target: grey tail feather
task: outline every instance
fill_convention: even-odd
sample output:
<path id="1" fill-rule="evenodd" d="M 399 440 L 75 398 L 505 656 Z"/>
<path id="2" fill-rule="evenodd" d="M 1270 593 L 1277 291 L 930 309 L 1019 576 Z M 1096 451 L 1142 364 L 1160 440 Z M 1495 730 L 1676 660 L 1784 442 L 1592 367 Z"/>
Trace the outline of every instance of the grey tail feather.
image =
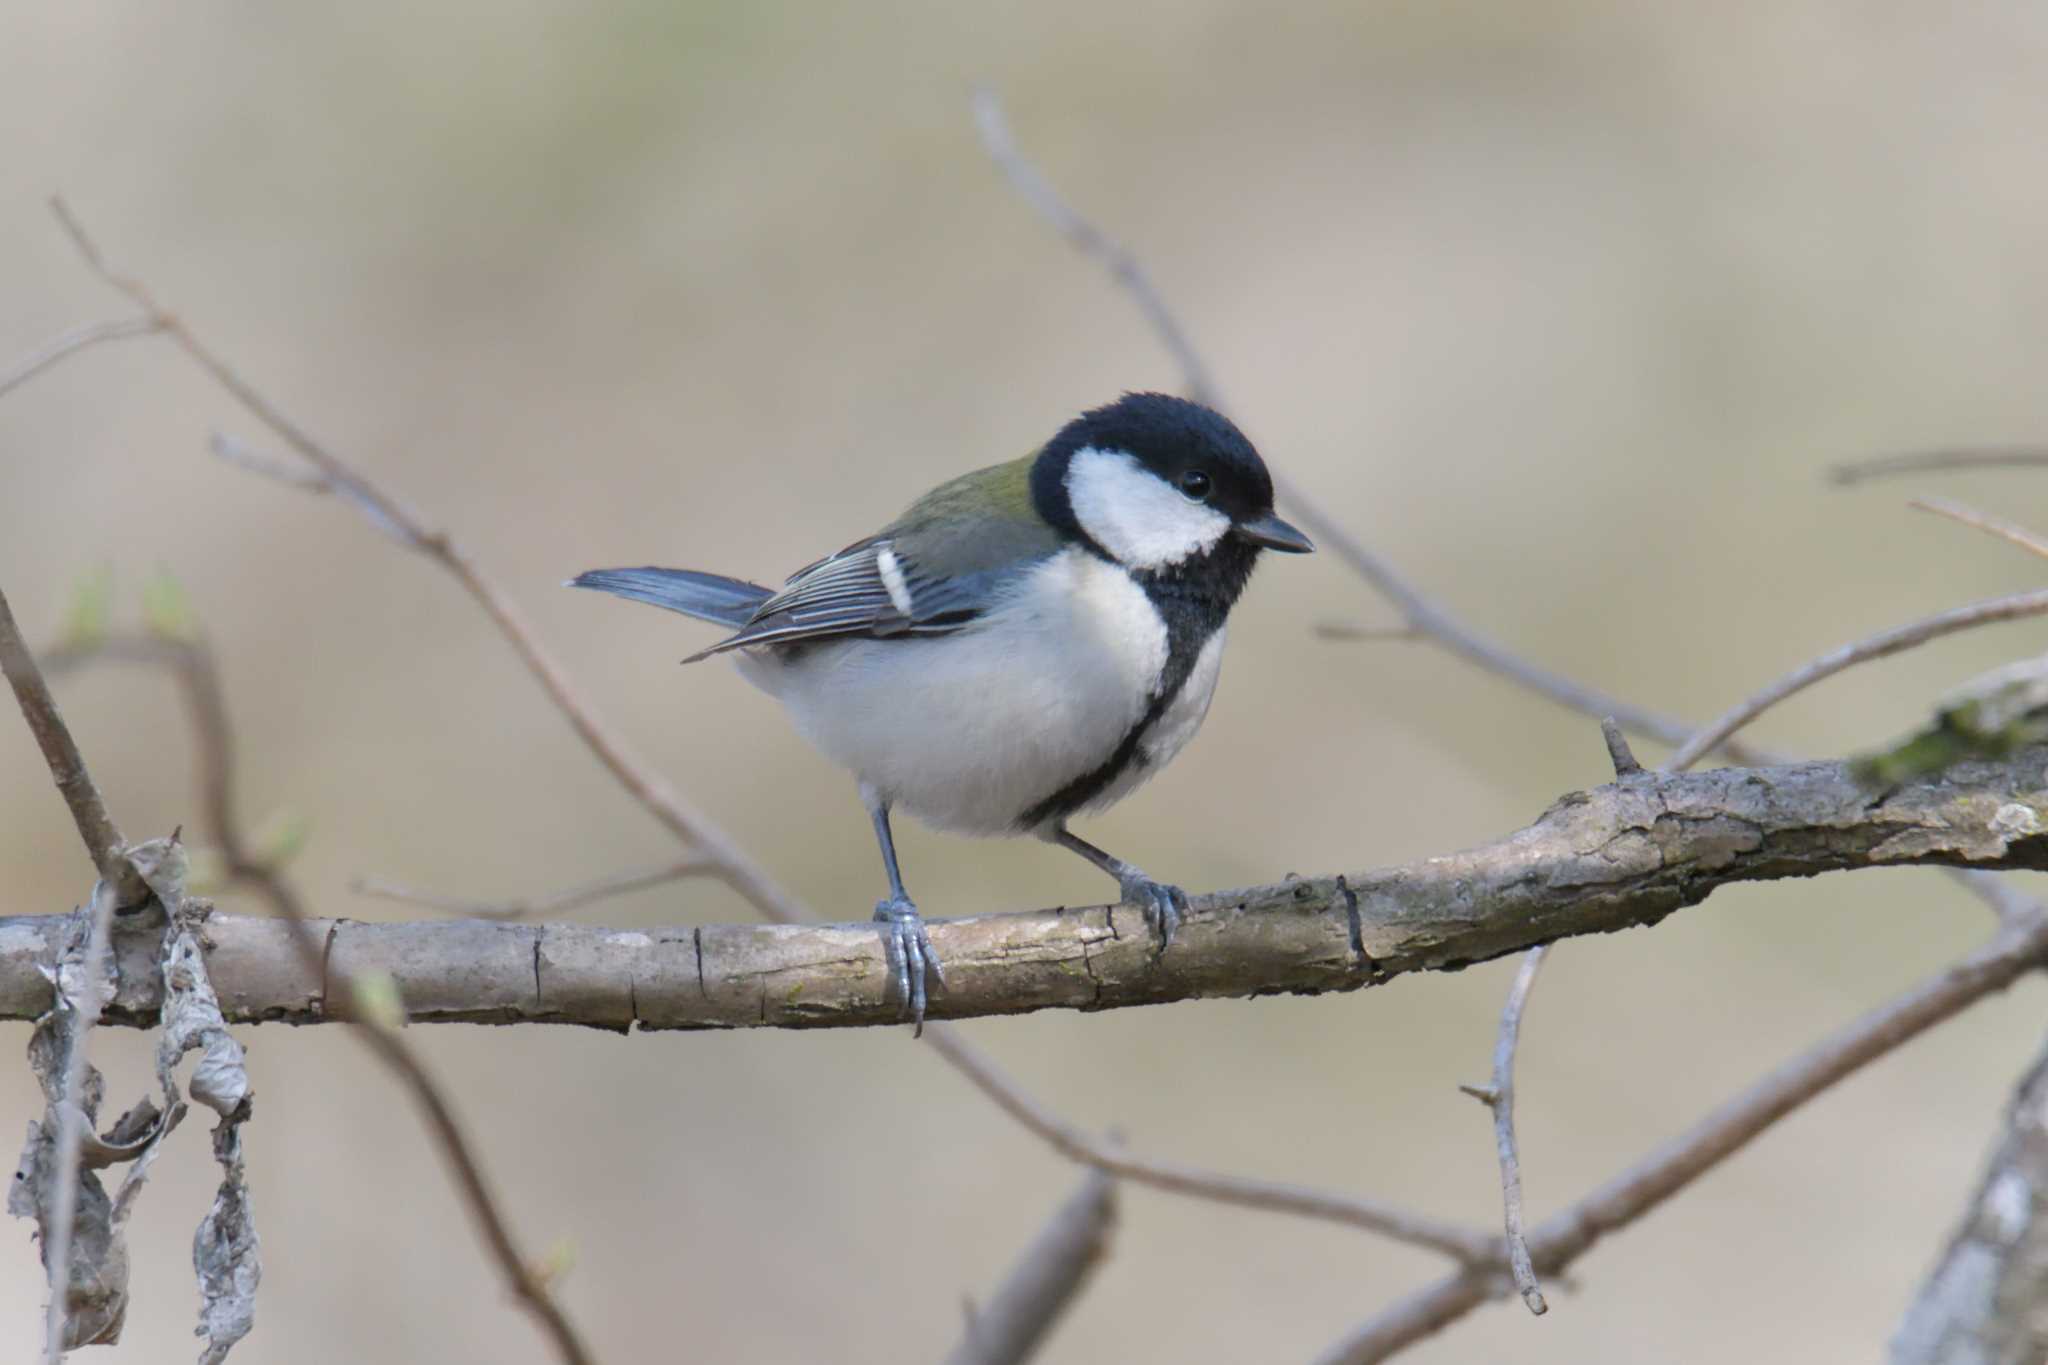
<path id="1" fill-rule="evenodd" d="M 564 586 L 592 589 L 671 610 L 691 617 L 731 627 L 742 627 L 775 590 L 752 583 L 709 573 L 653 567 L 590 570 L 569 581 Z"/>

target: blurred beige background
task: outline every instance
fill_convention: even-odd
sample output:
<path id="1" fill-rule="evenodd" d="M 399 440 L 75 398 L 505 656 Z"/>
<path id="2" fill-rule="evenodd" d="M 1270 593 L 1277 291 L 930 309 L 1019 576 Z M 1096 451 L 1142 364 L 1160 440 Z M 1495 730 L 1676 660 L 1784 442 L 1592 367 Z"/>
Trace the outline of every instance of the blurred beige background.
<path id="1" fill-rule="evenodd" d="M 524 604 L 609 717 L 821 911 L 863 916 L 880 880 L 855 793 L 728 669 L 675 667 L 702 629 L 555 586 L 583 567 L 654 560 L 769 578 L 859 535 L 945 475 L 1021 451 L 1082 405 L 1177 378 L 1130 306 L 1015 201 L 976 146 L 966 93 L 987 80 L 1050 175 L 1152 265 L 1264 451 L 1450 606 L 1553 668 L 1697 718 L 1814 651 L 1933 608 L 2037 581 L 2023 556 L 1901 506 L 1910 492 L 1950 492 L 2048 526 L 2048 483 L 2020 473 L 1830 491 L 1830 459 L 1934 443 L 2048 438 L 2047 9 L 2015 4 L 1032 5 L 675 3 L 278 7 L 201 4 L 13 4 L 0 11 L 0 368 L 66 328 L 124 311 L 77 263 L 41 203 L 61 189 L 106 245 L 292 412 L 456 533 Z M 0 580 L 36 638 L 53 636 L 78 580 L 111 565 L 127 619 L 159 566 L 186 584 L 225 660 L 251 818 L 288 808 L 313 828 L 297 870 L 322 914 L 386 915 L 346 887 L 362 871 L 479 897 L 539 891 L 670 854 L 665 837 L 601 775 L 455 585 L 336 506 L 228 469 L 204 453 L 209 431 L 264 435 L 164 344 L 133 340 L 78 358 L 0 403 Z M 575 1248 L 565 1299 L 604 1360 L 932 1360 L 1075 1174 L 898 1031 L 732 1037 L 419 1028 L 529 1246 Z M 1591 1258 L 1542 1322 L 1501 1304 L 1411 1354 L 1415 1361 L 1845 1361 L 1876 1354 L 1966 1195 L 2005 1091 L 2039 1041 L 2044 991 L 2030 983 L 1857 1078 Z M 1208 732 L 1167 776 L 1085 833 L 1198 888 L 1398 861 L 1493 837 L 1606 771 L 1596 728 L 1421 645 L 1321 642 L 1314 622 L 1392 618 L 1328 556 L 1267 566 L 1244 605 Z M 979 1023 L 967 1031 L 1070 1118 L 1188 1162 L 1378 1194 L 1490 1224 L 1498 1197 L 1485 1116 L 1453 1086 L 1483 1074 L 1508 965 L 1360 994 Z M 1560 951 L 1530 1008 L 1520 1089 L 1531 1212 L 1546 1214 L 1814 1038 L 1983 938 L 1987 915 L 1936 874 L 1899 872 L 1730 892 L 1661 926 Z M 503 1300 L 413 1115 L 339 1031 L 246 1030 L 260 1103 L 249 1141 L 267 1275 L 243 1362 L 546 1360 L 542 1340 Z M 1112 1260 L 1048 1349 L 1058 1362 L 1292 1360 L 1440 1270 L 1433 1258 L 1340 1229 L 1129 1190 Z M 162 686 L 111 672 L 66 684 L 68 712 L 127 830 L 156 833 L 193 816 L 178 709 Z M 1938 689 L 2042 644 L 2026 625 L 1958 640 L 1848 676 L 1771 715 L 1761 739 L 1836 754 L 1900 731 Z M 190 1358 L 189 1240 L 214 1178 L 197 1131 L 169 1150 L 137 1217 L 135 1306 L 113 1364 Z M 23 729 L 0 716 L 0 878 L 7 914 L 64 910 L 89 872 Z M 919 899 L 939 915 L 1100 898 L 1101 878 L 1057 851 L 905 834 Z M 0 1340 L 35 1341 L 43 1293 L 26 1226 L 12 1224 L 0 1269 Z M 718 888 L 685 886 L 583 912 L 620 925 L 735 919 L 746 910 Z M 120 1104 L 144 1084 L 145 1039 L 98 1038 Z M 38 1107 L 23 1065 L 0 1067 L 6 1133 Z"/>

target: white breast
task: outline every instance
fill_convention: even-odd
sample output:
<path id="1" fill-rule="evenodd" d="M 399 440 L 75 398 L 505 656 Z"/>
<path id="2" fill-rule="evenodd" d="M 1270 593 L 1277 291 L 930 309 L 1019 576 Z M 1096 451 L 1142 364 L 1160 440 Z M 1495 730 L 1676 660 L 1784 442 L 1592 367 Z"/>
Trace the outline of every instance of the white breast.
<path id="1" fill-rule="evenodd" d="M 797 725 L 819 749 L 907 811 L 940 828 L 983 834 L 1012 833 L 1020 813 L 1106 760 L 1147 709 L 1168 654 L 1166 626 L 1144 592 L 1122 570 L 1076 548 L 1045 561 L 990 613 L 958 633 L 930 638 L 820 642 L 784 663 L 768 651 L 746 651 L 739 660 L 745 676 L 786 704 Z M 1161 752 L 1169 757 L 1194 732 L 1213 687 L 1220 635 L 1196 669 L 1184 698 L 1200 690 L 1199 704 L 1176 703 L 1159 722 Z"/>

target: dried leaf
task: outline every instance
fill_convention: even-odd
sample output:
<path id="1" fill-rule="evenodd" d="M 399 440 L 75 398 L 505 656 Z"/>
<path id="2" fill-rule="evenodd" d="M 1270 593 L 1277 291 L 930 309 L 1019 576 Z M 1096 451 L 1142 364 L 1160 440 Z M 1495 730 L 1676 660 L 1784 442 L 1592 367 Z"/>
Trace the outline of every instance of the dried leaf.
<path id="1" fill-rule="evenodd" d="M 261 1279 L 260 1243 L 255 1230 L 242 1159 L 239 1120 L 225 1120 L 214 1130 L 214 1152 L 224 1174 L 212 1206 L 194 1235 L 193 1258 L 202 1297 L 198 1334 L 207 1340 L 200 1365 L 221 1365 L 231 1347 L 252 1329 L 255 1294 Z"/>
<path id="2" fill-rule="evenodd" d="M 255 1295 L 261 1279 L 260 1250 L 243 1164 L 241 1126 L 251 1114 L 253 1099 L 242 1046 L 230 1035 L 207 973 L 197 931 L 212 908 L 204 902 L 185 900 L 178 878 L 183 867 L 165 867 L 166 877 L 150 881 L 171 912 L 163 956 L 165 995 L 157 1061 L 158 1082 L 174 1103 L 177 1095 L 176 1066 L 187 1051 L 202 1051 L 189 1083 L 192 1098 L 222 1116 L 213 1134 L 213 1151 L 223 1175 L 212 1206 L 195 1233 L 193 1259 L 202 1299 L 197 1333 L 206 1343 L 200 1359 L 206 1365 L 218 1365 L 253 1326 Z"/>

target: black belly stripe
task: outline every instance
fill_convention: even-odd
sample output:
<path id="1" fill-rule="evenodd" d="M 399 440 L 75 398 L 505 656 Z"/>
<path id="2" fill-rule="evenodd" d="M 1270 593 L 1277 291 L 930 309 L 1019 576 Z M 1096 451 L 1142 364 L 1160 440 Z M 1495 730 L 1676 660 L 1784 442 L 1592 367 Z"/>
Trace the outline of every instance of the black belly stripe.
<path id="1" fill-rule="evenodd" d="M 1098 798 L 1133 766 L 1148 761 L 1141 748 L 1145 737 L 1185 688 L 1203 648 L 1223 623 L 1248 579 L 1258 551 L 1228 536 L 1206 555 L 1164 570 L 1130 572 L 1163 619 L 1167 632 L 1167 658 L 1160 685 L 1141 717 L 1125 734 L 1105 760 L 1026 809 L 1015 822 L 1019 832 L 1028 832 L 1065 818 Z"/>

